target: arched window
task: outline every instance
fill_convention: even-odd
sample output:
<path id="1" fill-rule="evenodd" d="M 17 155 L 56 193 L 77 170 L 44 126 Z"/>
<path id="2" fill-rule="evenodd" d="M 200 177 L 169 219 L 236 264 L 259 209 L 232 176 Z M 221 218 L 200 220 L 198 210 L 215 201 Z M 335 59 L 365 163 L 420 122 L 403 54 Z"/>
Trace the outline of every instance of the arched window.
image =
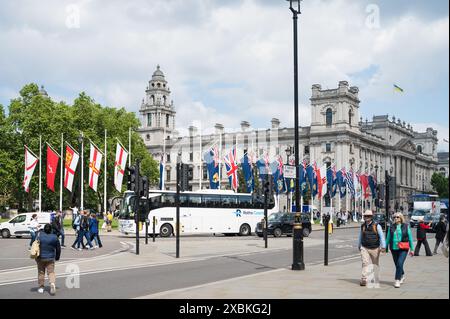
<path id="1" fill-rule="evenodd" d="M 167 100 L 166 96 L 163 96 L 163 105 L 166 105 L 166 98 Z"/>
<path id="2" fill-rule="evenodd" d="M 169 128 L 170 118 L 170 117 L 167 113 L 166 115 L 166 127 Z"/>
<path id="3" fill-rule="evenodd" d="M 149 113 L 147 115 L 147 126 L 150 127 L 152 126 L 152 115 L 153 114 Z"/>
<path id="4" fill-rule="evenodd" d="M 150 98 L 150 104 L 152 104 L 153 105 L 155 101 L 155 99 L 154 95 L 151 95 Z"/>
<path id="5" fill-rule="evenodd" d="M 422 146 L 420 145 L 417 146 L 417 151 L 418 153 L 422 153 Z"/>
<path id="6" fill-rule="evenodd" d="M 327 127 L 331 127 L 332 123 L 332 109 L 330 108 L 329 107 L 326 111 L 326 125 Z"/>
<path id="7" fill-rule="evenodd" d="M 348 117 L 349 124 L 351 127 L 352 123 L 352 112 L 353 111 L 349 110 Z"/>

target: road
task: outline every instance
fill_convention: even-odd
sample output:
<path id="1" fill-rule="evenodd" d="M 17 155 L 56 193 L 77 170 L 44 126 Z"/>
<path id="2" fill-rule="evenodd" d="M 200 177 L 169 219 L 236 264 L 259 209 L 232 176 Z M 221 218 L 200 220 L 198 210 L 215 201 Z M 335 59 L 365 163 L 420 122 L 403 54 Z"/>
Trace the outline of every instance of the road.
<path id="1" fill-rule="evenodd" d="M 285 248 L 276 250 L 261 250 L 257 252 L 234 254 L 230 253 L 220 256 L 207 255 L 192 261 L 180 262 L 169 262 L 159 265 L 140 266 L 136 268 L 128 267 L 111 271 L 100 271 L 89 274 L 82 274 L 80 280 L 80 288 L 70 290 L 66 286 L 66 278 L 59 276 L 57 280 L 57 298 L 133 298 L 173 289 L 184 288 L 276 269 L 289 267 L 292 263 L 292 249 Z M 359 229 L 343 229 L 336 231 L 331 237 L 329 255 L 330 261 L 344 257 L 356 256 L 358 252 L 355 241 Z M 36 279 L 20 283 L 0 284 L 0 298 L 52 298 L 46 293 L 41 295 L 36 293 Z M 305 260 L 306 266 L 318 263 L 323 263 L 323 236 L 323 232 L 313 232 L 310 237 L 317 244 L 307 247 L 306 243 L 310 238 L 305 239 Z M 117 248 L 122 238 L 108 238 Z M 192 240 L 208 243 L 208 237 L 192 238 Z M 235 237 L 234 244 L 238 241 L 250 241 L 249 238 Z M 216 241 L 225 241 L 231 239 L 225 238 L 215 238 Z M 271 241 L 280 240 L 271 238 Z M 72 250 L 71 254 L 78 252 Z M 2 255 L 6 254 L 3 250 Z"/>

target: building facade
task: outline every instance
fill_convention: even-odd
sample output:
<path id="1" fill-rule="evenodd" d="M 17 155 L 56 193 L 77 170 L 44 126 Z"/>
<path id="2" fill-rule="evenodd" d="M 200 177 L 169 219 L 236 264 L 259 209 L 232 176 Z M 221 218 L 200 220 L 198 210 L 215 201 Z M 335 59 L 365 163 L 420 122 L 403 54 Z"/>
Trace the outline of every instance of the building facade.
<path id="1" fill-rule="evenodd" d="M 394 208 L 407 207 L 408 196 L 413 193 L 432 191 L 430 183 L 432 174 L 438 170 L 437 140 L 437 131 L 429 128 L 424 132 L 416 132 L 411 125 L 388 115 L 374 116 L 370 122 L 359 117 L 360 100 L 358 96 L 359 88 L 350 85 L 345 81 L 341 81 L 336 89 L 323 90 L 319 84 L 312 85 L 311 104 L 311 127 L 298 127 L 300 139 L 300 159 L 306 159 L 309 163 L 314 161 L 319 165 L 326 164 L 361 172 L 375 175 L 379 184 L 385 183 L 385 170 L 394 178 L 395 192 L 390 204 Z M 278 119 L 272 118 L 269 129 L 253 129 L 248 121 L 242 121 L 240 131 L 226 132 L 223 125 L 217 123 L 213 134 L 201 135 L 196 127 L 190 126 L 188 136 L 179 136 L 175 128 L 175 113 L 173 102 L 169 103 L 170 94 L 165 77 L 158 66 L 152 77 L 140 110 L 142 125 L 140 132 L 149 151 L 157 159 L 165 152 L 166 172 L 165 189 L 175 189 L 175 167 L 178 154 L 183 162 L 189 164 L 193 172 L 193 179 L 191 183 L 193 190 L 209 187 L 206 165 L 202 159 L 202 154 L 215 145 L 222 151 L 222 158 L 233 146 L 237 146 L 237 158 L 241 159 L 245 151 L 252 152 L 258 157 L 267 152 L 271 160 L 277 155 L 281 155 L 287 164 L 287 150 L 294 145 L 294 128 L 282 127 Z M 230 189 L 224 165 L 221 165 L 221 188 Z M 341 204 L 343 209 L 354 207 L 348 196 Z M 363 208 L 370 207 L 371 203 L 365 203 Z"/>

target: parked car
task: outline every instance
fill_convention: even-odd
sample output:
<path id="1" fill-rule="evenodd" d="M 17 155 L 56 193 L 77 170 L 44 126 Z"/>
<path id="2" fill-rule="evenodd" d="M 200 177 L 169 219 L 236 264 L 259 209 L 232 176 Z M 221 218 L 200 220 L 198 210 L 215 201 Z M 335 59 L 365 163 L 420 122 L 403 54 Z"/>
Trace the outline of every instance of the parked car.
<path id="1" fill-rule="evenodd" d="M 0 223 L 0 230 L 2 238 L 8 238 L 14 235 L 16 238 L 20 238 L 25 235 L 30 235 L 29 228 L 30 223 L 32 215 L 37 214 L 38 221 L 42 226 L 42 227 L 46 224 L 51 222 L 51 213 L 24 213 L 20 214 L 6 222 Z"/>
<path id="2" fill-rule="evenodd" d="M 283 235 L 292 235 L 295 213 L 289 213 L 279 212 L 277 213 L 272 213 L 268 218 L 268 225 L 267 234 L 275 237 L 279 237 Z M 308 237 L 312 230 L 310 219 L 310 213 L 302 213 L 302 220 L 303 236 Z M 263 233 L 262 222 L 257 223 L 255 231 L 258 237 L 263 237 Z"/>
<path id="3" fill-rule="evenodd" d="M 386 228 L 386 215 L 381 213 L 376 213 L 373 218 L 374 222 L 375 222 L 381 226 L 384 231 Z M 389 220 L 388 223 L 389 225 Z"/>
<path id="4" fill-rule="evenodd" d="M 424 216 L 428 213 L 424 210 L 413 210 L 413 211 L 410 218 L 410 227 L 412 228 L 417 227 L 418 223 L 418 218 L 421 216 L 425 217 Z"/>

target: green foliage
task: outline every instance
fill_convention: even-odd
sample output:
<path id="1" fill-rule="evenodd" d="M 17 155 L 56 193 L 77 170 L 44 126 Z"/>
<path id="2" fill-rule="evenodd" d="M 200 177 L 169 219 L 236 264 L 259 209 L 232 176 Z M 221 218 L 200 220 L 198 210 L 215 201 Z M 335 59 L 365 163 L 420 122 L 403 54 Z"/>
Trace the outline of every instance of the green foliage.
<path id="1" fill-rule="evenodd" d="M 43 209 L 54 209 L 59 207 L 60 170 L 56 175 L 55 182 L 55 193 L 46 188 L 46 142 L 52 145 L 57 152 L 61 153 L 61 136 L 80 153 L 81 145 L 78 141 L 82 131 L 84 136 L 84 204 L 86 208 L 98 209 L 103 206 L 104 170 L 104 157 L 102 161 L 97 193 L 88 187 L 88 169 L 90 145 L 90 140 L 104 152 L 104 135 L 107 130 L 107 194 L 108 198 L 120 195 L 114 188 L 113 180 L 114 164 L 117 139 L 128 149 L 128 131 L 132 130 L 131 138 L 132 158 L 133 162 L 137 159 L 141 159 L 141 174 L 148 176 L 151 183 L 156 183 L 158 179 L 158 171 L 157 164 L 146 149 L 140 135 L 136 132 L 140 123 L 134 113 L 128 112 L 123 108 L 104 107 L 97 103 L 84 92 L 80 93 L 72 105 L 61 102 L 54 102 L 51 98 L 39 94 L 39 90 L 37 84 L 27 84 L 20 91 L 19 97 L 11 100 L 9 107 L 9 117 L 5 116 L 3 106 L 0 105 L 0 206 L 7 205 L 21 209 L 31 209 L 32 199 L 37 199 L 39 186 L 38 181 L 39 167 L 36 168 L 30 184 L 30 193 L 24 192 L 22 185 L 24 166 L 24 145 L 28 146 L 35 154 L 39 156 L 39 136 L 42 136 L 42 195 Z M 80 169 L 81 161 L 79 161 L 76 173 L 72 192 L 63 189 L 63 208 L 72 206 L 80 201 L 80 186 L 81 180 Z M 123 182 L 123 191 L 126 186 Z"/>
<path id="2" fill-rule="evenodd" d="M 449 196 L 449 179 L 445 177 L 439 173 L 435 172 L 432 176 L 431 180 L 431 184 L 433 188 L 438 194 L 439 198 L 448 198 Z"/>

